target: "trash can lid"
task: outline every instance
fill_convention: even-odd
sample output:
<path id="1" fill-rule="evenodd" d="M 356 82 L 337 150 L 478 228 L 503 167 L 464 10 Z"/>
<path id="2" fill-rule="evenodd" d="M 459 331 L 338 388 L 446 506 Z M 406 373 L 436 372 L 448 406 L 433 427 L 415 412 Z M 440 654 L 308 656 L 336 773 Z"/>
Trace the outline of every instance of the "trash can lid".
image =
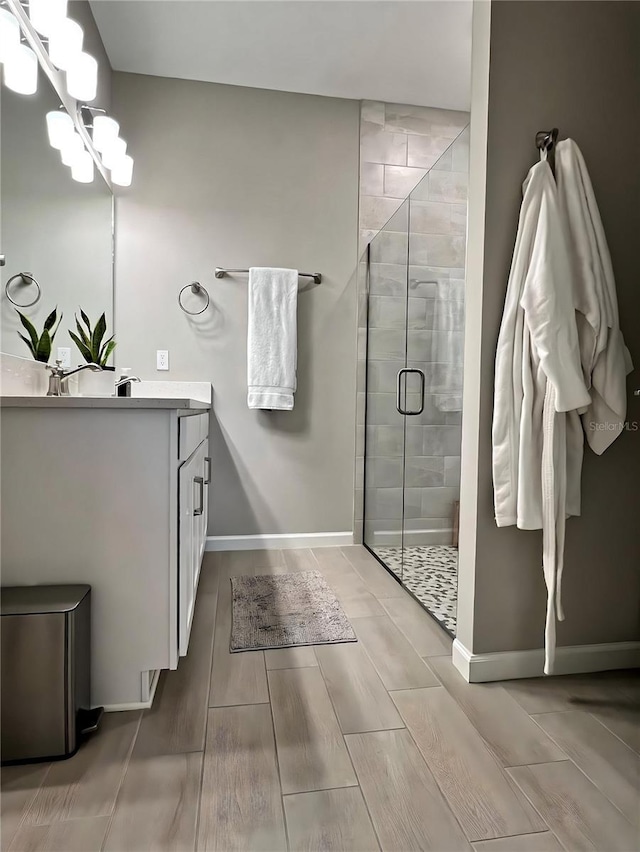
<path id="1" fill-rule="evenodd" d="M 67 585 L 41 585 L 6 587 L 0 587 L 0 612 L 1 616 L 10 615 L 56 613 L 62 613 L 70 611 L 76 608 L 92 589 L 88 584 L 69 584 Z"/>

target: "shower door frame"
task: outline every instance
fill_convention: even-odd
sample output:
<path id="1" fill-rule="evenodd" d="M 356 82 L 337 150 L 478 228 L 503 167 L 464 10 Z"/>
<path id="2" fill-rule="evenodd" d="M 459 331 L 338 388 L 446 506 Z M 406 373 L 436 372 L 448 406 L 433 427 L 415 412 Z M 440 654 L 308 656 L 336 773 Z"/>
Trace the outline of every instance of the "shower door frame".
<path id="1" fill-rule="evenodd" d="M 365 363 L 364 406 L 364 432 L 363 455 L 363 512 L 362 543 L 365 548 L 403 589 L 402 577 L 398 577 L 393 571 L 375 552 L 366 542 L 367 498 L 367 450 L 368 442 L 367 431 L 368 421 L 367 417 L 369 404 L 369 395 L 370 333 L 369 319 L 370 313 L 370 303 L 371 241 L 367 244 L 366 253 L 366 311 L 367 321 L 366 330 Z M 402 489 L 403 493 L 401 518 L 404 514 L 404 463 Z M 403 460 L 406 447 L 406 433 L 403 429 Z M 401 552 L 403 552 L 403 539 L 404 535 L 402 525 L 400 530 Z M 405 365 L 407 360 L 405 346 Z M 408 299 L 408 285 L 407 287 L 407 301 Z"/>

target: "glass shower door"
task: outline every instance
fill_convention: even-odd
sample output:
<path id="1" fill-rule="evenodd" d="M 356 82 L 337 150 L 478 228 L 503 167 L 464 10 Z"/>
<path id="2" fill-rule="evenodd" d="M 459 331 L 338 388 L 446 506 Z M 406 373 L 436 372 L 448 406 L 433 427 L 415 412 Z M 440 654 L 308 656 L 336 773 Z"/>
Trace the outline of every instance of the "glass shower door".
<path id="1" fill-rule="evenodd" d="M 404 464 L 403 561 L 403 584 L 451 633 L 455 634 L 457 606 L 457 518 L 459 501 L 464 317 L 464 277 L 466 238 L 466 205 L 468 162 L 468 133 L 465 129 L 409 196 L 409 258 L 407 366 L 425 375 L 421 414 L 407 419 Z"/>
<path id="2" fill-rule="evenodd" d="M 409 203 L 407 199 L 369 245 L 367 365 L 365 428 L 366 445 L 364 479 L 365 494 L 364 513 L 364 543 L 402 581 L 402 548 L 404 495 L 405 418 L 398 409 L 398 374 L 406 368 L 407 344 L 408 267 L 409 238 L 408 229 Z"/>
<path id="3" fill-rule="evenodd" d="M 456 138 L 369 246 L 369 263 L 366 413 L 364 543 L 405 587 L 450 633 L 455 634 L 457 605 L 457 519 L 460 478 L 464 288 L 467 208 L 468 133 L 467 129 Z"/>

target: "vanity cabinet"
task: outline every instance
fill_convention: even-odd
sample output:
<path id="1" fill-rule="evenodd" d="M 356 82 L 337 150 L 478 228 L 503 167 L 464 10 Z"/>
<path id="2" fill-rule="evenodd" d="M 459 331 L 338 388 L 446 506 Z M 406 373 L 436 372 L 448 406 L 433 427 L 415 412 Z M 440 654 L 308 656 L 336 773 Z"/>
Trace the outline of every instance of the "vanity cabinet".
<path id="1" fill-rule="evenodd" d="M 209 483 L 213 472 L 209 456 L 209 404 L 186 399 L 4 397 L 1 410 L 2 520 L 1 558 L 3 585 L 86 583 L 92 586 L 92 704 L 114 711 L 150 706 L 160 670 L 176 668 L 188 649 L 199 576 L 206 540 Z"/>

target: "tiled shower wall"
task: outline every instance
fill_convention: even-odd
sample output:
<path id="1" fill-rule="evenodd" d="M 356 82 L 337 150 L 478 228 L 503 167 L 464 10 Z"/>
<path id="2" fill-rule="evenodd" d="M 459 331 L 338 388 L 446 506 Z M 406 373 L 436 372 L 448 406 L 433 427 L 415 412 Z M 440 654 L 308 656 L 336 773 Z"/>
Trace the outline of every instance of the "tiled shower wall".
<path id="1" fill-rule="evenodd" d="M 398 209 L 402 203 L 468 123 L 470 115 L 465 112 L 363 100 L 361 108 L 360 153 L 360 228 L 362 250 Z"/>
<path id="2" fill-rule="evenodd" d="M 368 428 L 369 458 L 367 470 L 369 541 L 374 532 L 399 530 L 403 499 L 402 431 L 395 408 L 395 376 L 404 359 L 407 261 L 407 239 L 409 243 L 409 328 L 407 341 L 409 365 L 422 368 L 428 378 L 424 414 L 408 420 L 404 504 L 406 541 L 413 543 L 451 543 L 452 504 L 458 499 L 459 485 L 464 273 L 468 160 L 467 132 L 451 144 L 468 122 L 468 113 L 366 102 L 362 105 L 361 144 L 361 244 L 365 247 L 387 222 L 371 247 Z M 355 525 L 356 540 L 361 540 L 363 532 L 364 437 L 367 306 L 366 262 L 359 266 L 359 326 Z M 397 543 L 389 535 L 380 537 L 380 544 Z M 420 183 L 410 203 L 402 201 Z"/>

